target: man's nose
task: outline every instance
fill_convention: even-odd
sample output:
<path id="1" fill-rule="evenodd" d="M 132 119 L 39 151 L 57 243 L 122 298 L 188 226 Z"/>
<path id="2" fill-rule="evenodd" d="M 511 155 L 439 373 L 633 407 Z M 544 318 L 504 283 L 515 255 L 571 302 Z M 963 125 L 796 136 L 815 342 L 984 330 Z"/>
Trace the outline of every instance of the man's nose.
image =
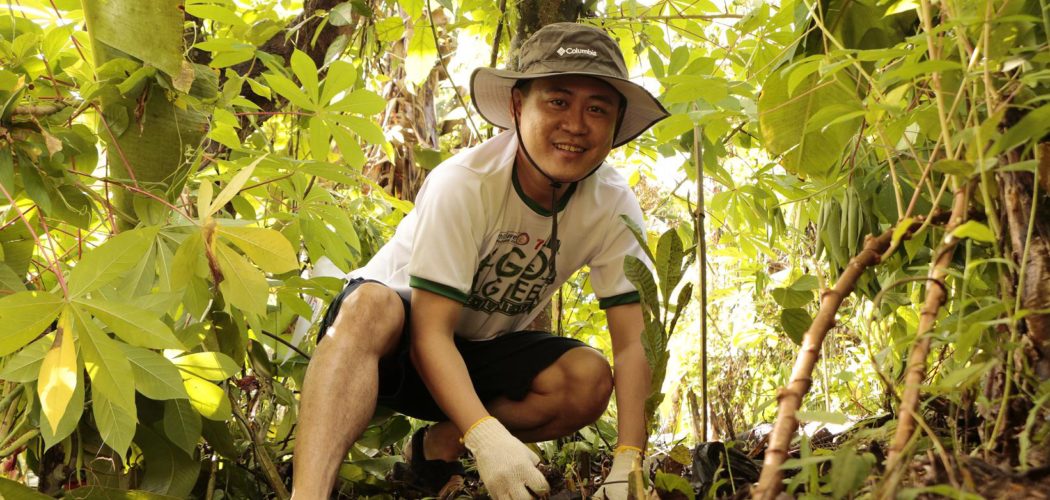
<path id="1" fill-rule="evenodd" d="M 587 129 L 587 124 L 585 118 L 585 110 L 581 107 L 579 108 L 573 108 L 567 111 L 563 117 L 562 124 L 562 129 L 572 134 L 579 135 L 586 133 Z"/>

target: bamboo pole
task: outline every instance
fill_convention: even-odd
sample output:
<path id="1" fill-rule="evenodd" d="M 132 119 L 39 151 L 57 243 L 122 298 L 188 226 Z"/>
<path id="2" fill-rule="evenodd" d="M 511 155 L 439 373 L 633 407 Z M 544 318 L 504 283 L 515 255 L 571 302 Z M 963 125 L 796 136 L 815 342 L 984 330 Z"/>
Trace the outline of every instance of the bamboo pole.
<path id="1" fill-rule="evenodd" d="M 778 407 L 777 416 L 767 449 L 759 481 L 753 492 L 753 498 L 767 500 L 775 499 L 782 489 L 783 475 L 781 467 L 787 457 L 792 437 L 798 427 L 797 412 L 805 396 L 811 388 L 813 371 L 820 354 L 821 345 L 828 332 L 835 324 L 835 316 L 844 299 L 852 293 L 860 276 L 870 267 L 879 263 L 882 255 L 891 245 L 895 228 L 891 228 L 877 237 L 867 236 L 862 251 L 851 260 L 833 288 L 823 294 L 819 311 L 804 336 L 801 348 L 796 358 L 789 384 L 777 392 Z M 912 223 L 906 236 L 921 225 L 917 221 Z"/>
<path id="2" fill-rule="evenodd" d="M 880 498 L 892 497 L 895 493 L 901 477 L 898 469 L 906 456 L 903 452 L 916 429 L 916 415 L 918 410 L 920 388 L 925 377 L 926 363 L 931 341 L 930 335 L 940 309 L 948 296 L 944 281 L 958 239 L 950 235 L 952 230 L 960 225 L 966 218 L 970 190 L 968 184 L 955 186 L 951 217 L 946 229 L 947 235 L 937 250 L 927 280 L 926 294 L 916 334 L 917 339 L 910 353 L 905 374 L 905 386 L 898 414 L 898 423 L 895 436 L 890 446 L 887 461 L 887 482 L 881 492 Z"/>

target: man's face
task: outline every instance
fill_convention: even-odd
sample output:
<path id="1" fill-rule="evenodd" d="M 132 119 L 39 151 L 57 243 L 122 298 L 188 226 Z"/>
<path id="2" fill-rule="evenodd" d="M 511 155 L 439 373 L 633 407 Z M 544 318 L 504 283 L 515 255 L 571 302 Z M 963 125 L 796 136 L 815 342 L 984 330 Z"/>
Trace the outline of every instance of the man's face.
<path id="1" fill-rule="evenodd" d="M 574 75 L 570 76 L 554 76 L 533 81 L 527 93 L 515 88 L 513 95 L 513 110 L 519 117 L 520 134 L 529 154 L 542 169 L 559 181 L 568 182 L 578 180 L 605 159 L 610 151 L 620 106 L 620 95 L 608 84 L 598 79 Z"/>

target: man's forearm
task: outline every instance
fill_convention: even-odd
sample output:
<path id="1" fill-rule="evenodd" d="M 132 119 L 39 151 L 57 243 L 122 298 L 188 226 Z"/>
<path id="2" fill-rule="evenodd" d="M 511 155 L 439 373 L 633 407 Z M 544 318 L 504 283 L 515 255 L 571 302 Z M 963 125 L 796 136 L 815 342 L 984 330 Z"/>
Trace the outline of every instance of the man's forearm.
<path id="1" fill-rule="evenodd" d="M 441 332 L 421 332 L 413 336 L 412 355 L 420 376 L 438 405 L 458 428 L 463 433 L 474 423 L 488 414 L 473 388 L 466 366 L 452 339 Z"/>
<path id="2" fill-rule="evenodd" d="M 641 342 L 625 348 L 614 356 L 614 385 L 617 405 L 619 445 L 634 446 L 644 450 L 646 440 L 646 425 L 644 411 L 645 401 L 648 395 L 651 375 Z"/>

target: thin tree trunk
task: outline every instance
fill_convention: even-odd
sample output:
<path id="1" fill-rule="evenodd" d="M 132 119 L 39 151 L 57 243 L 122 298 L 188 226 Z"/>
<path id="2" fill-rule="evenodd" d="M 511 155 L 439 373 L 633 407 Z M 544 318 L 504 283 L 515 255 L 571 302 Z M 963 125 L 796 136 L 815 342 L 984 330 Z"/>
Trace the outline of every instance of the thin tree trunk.
<path id="1" fill-rule="evenodd" d="M 947 299 L 947 289 L 944 281 L 948 273 L 948 269 L 958 238 L 948 236 L 936 251 L 928 276 L 925 300 L 920 315 L 916 336 L 917 340 L 910 353 L 905 374 L 905 386 L 898 415 L 898 424 L 895 436 L 890 446 L 887 462 L 888 480 L 882 492 L 883 497 L 894 495 L 901 476 L 897 470 L 905 456 L 903 452 L 916 428 L 916 417 L 918 410 L 920 389 L 926 374 L 926 362 L 931 341 L 930 335 L 941 307 Z M 970 185 L 962 184 L 955 188 L 951 218 L 945 232 L 950 235 L 953 230 L 965 221 L 969 200 Z"/>
<path id="2" fill-rule="evenodd" d="M 862 274 L 870 267 L 879 263 L 882 254 L 891 246 L 894 227 L 877 237 L 868 236 L 861 252 L 851 260 L 833 288 L 822 295 L 820 308 L 809 329 L 805 332 L 800 350 L 795 362 L 788 386 L 779 390 L 777 416 L 766 453 L 759 482 L 753 493 L 753 498 L 772 500 L 782 491 L 783 474 L 781 467 L 787 457 L 791 440 L 799 424 L 796 414 L 812 385 L 812 373 L 819 357 L 822 343 L 828 332 L 835 324 L 835 317 L 841 304 L 852 292 Z M 914 222 L 908 233 L 919 226 Z"/>

